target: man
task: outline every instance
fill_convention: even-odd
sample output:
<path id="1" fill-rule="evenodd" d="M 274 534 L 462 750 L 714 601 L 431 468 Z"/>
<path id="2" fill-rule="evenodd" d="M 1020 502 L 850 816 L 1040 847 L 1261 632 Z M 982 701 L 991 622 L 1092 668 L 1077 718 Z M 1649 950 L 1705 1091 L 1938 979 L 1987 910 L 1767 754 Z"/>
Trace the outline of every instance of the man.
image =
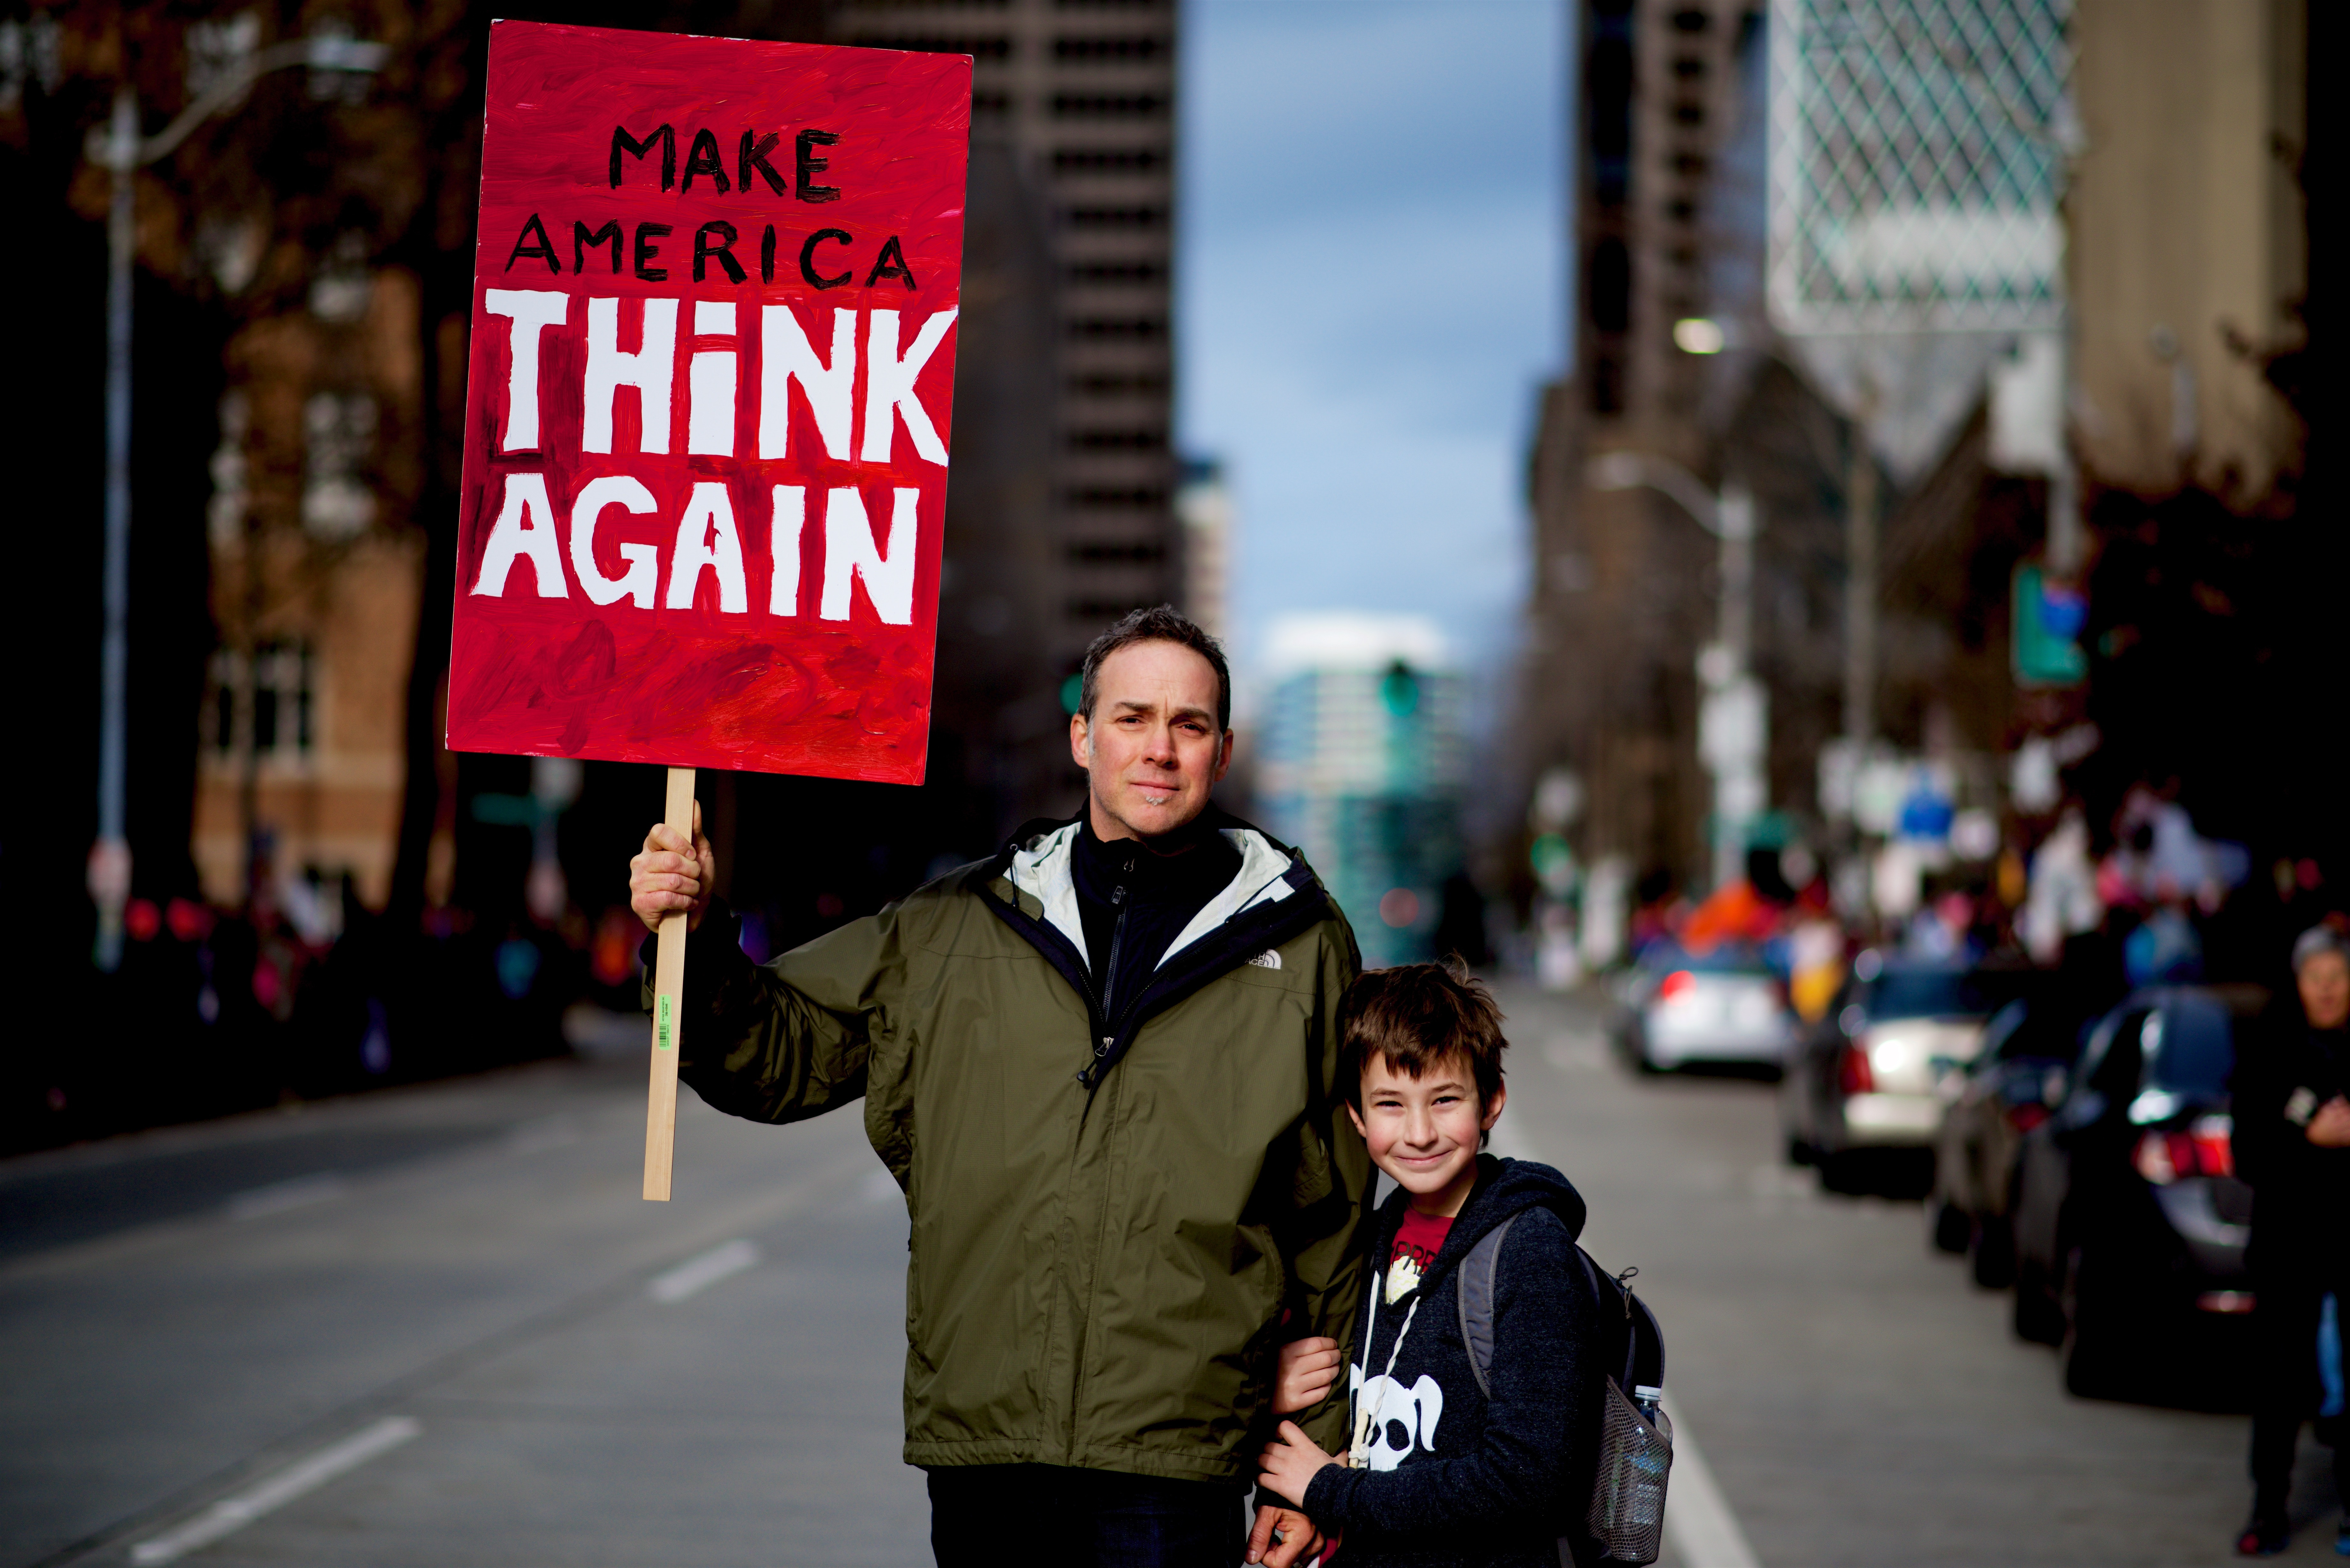
<path id="1" fill-rule="evenodd" d="M 2256 1491 L 2252 1515 L 2237 1540 L 2241 1555 L 2273 1555 L 2284 1550 L 2289 1537 L 2287 1498 L 2300 1428 L 2317 1404 L 2316 1340 L 2324 1294 L 2350 1302 L 2350 948 L 2334 930 L 2322 925 L 2303 934 L 2292 952 L 2301 1017 L 2285 1019 L 2240 1065 L 2233 1097 L 2235 1168 L 2256 1193 L 2249 1257 L 2256 1296 L 2253 1323 L 2256 1362 L 2251 1468 Z M 2334 1458 L 2338 1490 L 2350 1505 L 2350 1450 L 2337 1443 Z M 2336 1551 L 2350 1555 L 2350 1518 L 2337 1531 Z"/>
<path id="2" fill-rule="evenodd" d="M 1209 805 L 1232 760 L 1229 675 L 1216 641 L 1165 607 L 1128 615 L 1088 649 L 1069 743 L 1089 787 L 1074 821 L 1028 825 L 994 857 L 962 867 L 761 968 L 748 962 L 712 886 L 711 846 L 656 825 L 632 864 L 632 905 L 649 926 L 681 909 L 691 924 L 681 1075 L 714 1107 L 755 1119 L 791 1122 L 864 1097 L 868 1136 L 906 1193 L 912 1221 L 907 1307 L 906 1459 L 929 1470 L 934 1552 L 941 1567 L 1003 1562 L 1230 1566 L 1241 1557 L 1240 1491 L 1248 1459 L 1269 1434 L 1272 1380 L 1282 1338 L 1347 1335 L 1360 1289 L 1356 1238 L 1369 1172 L 1362 1144 L 1342 1114 L 1335 1011 L 1359 962 L 1349 927 L 1299 855 Z M 1282 1508 L 1275 1565 L 1290 1563 L 1315 1539 L 1305 1517 Z M 1342 1440 L 1344 1405 L 1326 1397 L 1300 1424 L 1330 1445 Z"/>

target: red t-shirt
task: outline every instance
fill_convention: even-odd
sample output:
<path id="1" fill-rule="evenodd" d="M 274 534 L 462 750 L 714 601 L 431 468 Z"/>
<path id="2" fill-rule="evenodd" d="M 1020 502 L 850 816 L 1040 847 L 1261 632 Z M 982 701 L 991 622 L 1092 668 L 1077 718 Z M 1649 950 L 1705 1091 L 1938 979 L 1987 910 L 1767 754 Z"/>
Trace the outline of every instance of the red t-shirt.
<path id="1" fill-rule="evenodd" d="M 1394 1303 L 1415 1288 L 1437 1257 L 1452 1225 L 1452 1218 L 1430 1216 L 1408 1207 L 1401 1220 L 1388 1262 L 1385 1294 L 1386 1302 Z"/>

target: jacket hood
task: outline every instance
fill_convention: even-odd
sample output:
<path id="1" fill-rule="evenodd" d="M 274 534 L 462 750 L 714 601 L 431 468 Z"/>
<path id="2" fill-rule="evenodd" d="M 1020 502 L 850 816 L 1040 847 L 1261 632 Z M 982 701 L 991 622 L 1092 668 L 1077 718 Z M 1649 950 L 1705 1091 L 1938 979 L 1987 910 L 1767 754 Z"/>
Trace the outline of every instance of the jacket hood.
<path id="1" fill-rule="evenodd" d="M 1558 1217 L 1571 1240 L 1578 1240 L 1588 1213 L 1584 1199 L 1561 1171 L 1539 1162 L 1480 1154 L 1477 1184 L 1446 1237 L 1444 1245 L 1419 1287 L 1425 1293 L 1454 1267 L 1484 1235 L 1528 1210 L 1547 1209 Z M 1379 1251 L 1374 1255 L 1383 1260 L 1409 1202 L 1409 1194 L 1399 1188 L 1379 1209 L 1378 1224 Z"/>

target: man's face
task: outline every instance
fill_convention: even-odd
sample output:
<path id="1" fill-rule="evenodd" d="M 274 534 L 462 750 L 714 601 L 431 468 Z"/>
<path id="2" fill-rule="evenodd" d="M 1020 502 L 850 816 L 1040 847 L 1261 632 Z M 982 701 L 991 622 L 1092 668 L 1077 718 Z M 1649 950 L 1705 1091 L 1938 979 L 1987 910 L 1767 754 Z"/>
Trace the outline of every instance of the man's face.
<path id="1" fill-rule="evenodd" d="M 1197 819 L 1230 764 L 1232 736 L 1218 724 L 1219 683 L 1213 668 L 1201 654 L 1178 644 L 1154 639 L 1128 645 L 1105 659 L 1097 673 L 1097 698 L 1090 722 L 1085 714 L 1072 716 L 1070 734 L 1073 758 L 1088 773 L 1092 825 L 1097 836 L 1152 840 Z"/>
<path id="2" fill-rule="evenodd" d="M 2350 1019 L 2350 964 L 2337 952 L 2322 951 L 2311 956 L 2301 967 L 2296 977 L 2301 998 L 2311 1026 L 2317 1029 L 2337 1029 Z"/>

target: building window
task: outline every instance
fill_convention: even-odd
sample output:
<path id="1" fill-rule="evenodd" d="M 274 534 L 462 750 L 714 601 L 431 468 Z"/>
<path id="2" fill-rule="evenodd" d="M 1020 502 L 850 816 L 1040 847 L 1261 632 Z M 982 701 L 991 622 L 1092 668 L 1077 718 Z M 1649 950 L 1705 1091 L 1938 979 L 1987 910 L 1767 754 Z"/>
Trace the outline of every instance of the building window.
<path id="1" fill-rule="evenodd" d="M 1064 209 L 1065 222 L 1073 228 L 1150 229 L 1164 226 L 1168 216 L 1167 209 L 1160 206 L 1077 206 Z"/>
<path id="2" fill-rule="evenodd" d="M 1167 507 L 1170 493 L 1164 487 L 1141 486 L 1137 487 L 1089 486 L 1076 489 L 1069 493 L 1067 499 L 1072 507 L 1083 509 L 1153 510 Z"/>
<path id="3" fill-rule="evenodd" d="M 1164 395 L 1169 389 L 1169 379 L 1165 374 L 1154 372 L 1092 372 L 1070 378 L 1071 390 L 1088 397 L 1103 397 L 1125 395 Z"/>
<path id="4" fill-rule="evenodd" d="M 1166 167 L 1169 161 L 1165 149 L 1151 147 L 1130 148 L 1064 148 L 1054 151 L 1051 164 L 1057 174 L 1072 175 L 1155 173 Z"/>
<path id="5" fill-rule="evenodd" d="M 1090 94 L 1066 93 L 1054 95 L 1050 109 L 1055 118 L 1126 119 L 1164 119 L 1169 109 L 1169 99 L 1159 94 Z"/>
<path id="6" fill-rule="evenodd" d="M 877 34 L 858 36 L 852 40 L 855 47 L 887 48 L 909 51 L 969 55 L 980 62 L 1002 62 L 1011 57 L 1012 39 L 1002 36 L 963 37 Z"/>
<path id="7" fill-rule="evenodd" d="M 328 542 L 347 541 L 365 532 L 374 520 L 377 501 L 363 479 L 372 462 L 377 424 L 375 400 L 362 393 L 314 393 L 305 405 L 306 471 L 302 511 L 303 526 L 313 537 Z"/>
<path id="8" fill-rule="evenodd" d="M 1087 317 L 1074 318 L 1067 325 L 1068 335 L 1076 339 L 1096 341 L 1158 341 L 1167 337 L 1168 326 L 1166 318 L 1158 317 Z"/>
<path id="9" fill-rule="evenodd" d="M 250 750 L 256 758 L 307 759 L 316 748 L 315 659 L 307 645 L 297 640 L 265 643 L 250 657 L 239 650 L 221 649 L 212 657 L 203 710 L 202 740 L 206 749 L 226 760 Z"/>
<path id="10" fill-rule="evenodd" d="M 1166 282 L 1170 272 L 1168 264 L 1159 260 L 1090 260 L 1071 265 L 1066 271 L 1067 281 L 1080 285 L 1149 285 Z"/>
<path id="11" fill-rule="evenodd" d="M 1142 541 L 1139 542 L 1087 540 L 1071 544 L 1067 550 L 1068 559 L 1076 564 L 1088 566 L 1160 565 L 1166 560 L 1167 549 L 1163 543 Z"/>
<path id="12" fill-rule="evenodd" d="M 1071 450 L 1085 452 L 1155 452 L 1164 448 L 1166 438 L 1164 430 L 1146 429 L 1081 429 L 1071 432 L 1067 440 Z"/>
<path id="13" fill-rule="evenodd" d="M 1090 37 L 1059 36 L 1054 42 L 1055 59 L 1066 63 L 1140 64 L 1154 61 L 1169 53 L 1169 40 L 1159 35 L 1132 34 Z"/>

